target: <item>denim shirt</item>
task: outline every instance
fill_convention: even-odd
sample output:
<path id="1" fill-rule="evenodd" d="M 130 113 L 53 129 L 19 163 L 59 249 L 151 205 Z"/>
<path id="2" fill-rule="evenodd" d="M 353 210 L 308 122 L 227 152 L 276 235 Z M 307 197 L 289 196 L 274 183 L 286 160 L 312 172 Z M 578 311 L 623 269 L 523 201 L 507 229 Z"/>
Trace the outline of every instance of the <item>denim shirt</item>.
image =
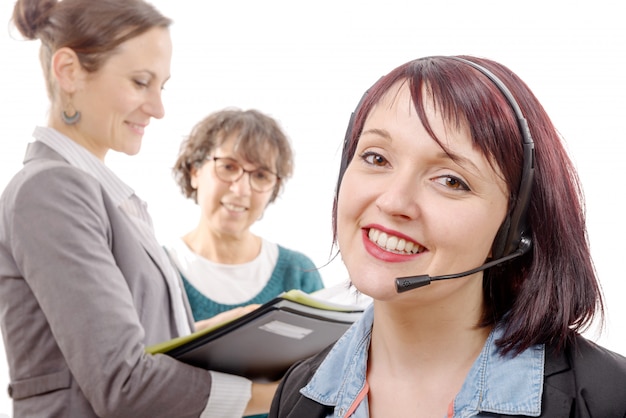
<path id="1" fill-rule="evenodd" d="M 482 412 L 509 415 L 539 416 L 541 412 L 545 356 L 545 347 L 541 345 L 534 346 L 515 356 L 500 356 L 495 341 L 503 334 L 497 326 L 489 335 L 480 354 L 472 366 L 460 391 L 454 399 L 453 408 L 453 417 L 485 417 Z M 366 385 L 367 360 L 375 309 L 370 305 L 359 320 L 340 338 L 324 360 L 310 381 L 300 392 L 305 396 L 321 404 L 334 406 L 334 412 L 327 417 L 345 418 L 347 413 L 352 409 L 351 418 L 365 418 L 369 416 L 367 397 L 357 400 Z"/>

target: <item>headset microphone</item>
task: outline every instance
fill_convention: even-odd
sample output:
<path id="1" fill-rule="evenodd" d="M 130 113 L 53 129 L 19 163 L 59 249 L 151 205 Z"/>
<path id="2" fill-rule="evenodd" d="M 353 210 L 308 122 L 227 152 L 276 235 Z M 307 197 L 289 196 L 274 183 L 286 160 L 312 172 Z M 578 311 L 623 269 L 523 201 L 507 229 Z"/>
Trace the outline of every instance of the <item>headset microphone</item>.
<path id="1" fill-rule="evenodd" d="M 530 238 L 524 236 L 520 241 L 518 249 L 514 252 L 506 256 L 504 256 L 486 263 L 479 267 L 464 272 L 453 274 L 432 277 L 428 275 L 407 276 L 405 277 L 396 278 L 396 287 L 397 293 L 400 293 L 428 285 L 433 281 L 452 279 L 463 277 L 482 271 L 518 257 L 526 253 L 532 246 Z"/>

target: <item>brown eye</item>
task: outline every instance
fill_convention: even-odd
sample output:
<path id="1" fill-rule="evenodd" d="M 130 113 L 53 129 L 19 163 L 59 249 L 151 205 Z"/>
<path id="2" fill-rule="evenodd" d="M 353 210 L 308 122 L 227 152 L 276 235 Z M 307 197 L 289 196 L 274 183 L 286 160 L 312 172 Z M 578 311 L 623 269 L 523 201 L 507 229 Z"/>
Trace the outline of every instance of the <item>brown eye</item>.
<path id="1" fill-rule="evenodd" d="M 452 190 L 468 191 L 470 190 L 466 183 L 454 176 L 447 175 L 445 176 L 438 177 L 434 179 L 434 180 Z"/>
<path id="2" fill-rule="evenodd" d="M 222 159 L 221 163 L 221 167 L 224 171 L 234 173 L 239 173 L 240 171 L 240 166 L 235 162 L 231 160 L 227 159 Z"/>
<path id="3" fill-rule="evenodd" d="M 381 167 L 388 165 L 387 161 L 384 157 L 379 154 L 371 152 L 368 152 L 361 155 L 362 159 L 369 164 L 376 166 Z"/>
<path id="4" fill-rule="evenodd" d="M 447 178 L 447 185 L 452 188 L 457 189 L 461 187 L 462 187 L 460 182 L 456 179 L 452 178 Z"/>

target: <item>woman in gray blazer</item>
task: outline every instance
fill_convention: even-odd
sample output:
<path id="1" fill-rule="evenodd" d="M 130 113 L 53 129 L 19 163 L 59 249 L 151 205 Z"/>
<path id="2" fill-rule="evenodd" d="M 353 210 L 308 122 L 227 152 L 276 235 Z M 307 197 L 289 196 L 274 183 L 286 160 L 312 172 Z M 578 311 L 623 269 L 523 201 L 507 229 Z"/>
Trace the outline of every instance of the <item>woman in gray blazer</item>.
<path id="1" fill-rule="evenodd" d="M 160 93 L 169 76 L 172 46 L 168 28 L 171 21 L 143 0 L 92 0 L 34 1 L 18 0 L 12 20 L 25 38 L 41 40 L 41 60 L 51 104 L 48 126 L 36 128 L 21 171 L 12 179 L 0 199 L 0 319 L 10 371 L 9 392 L 13 400 L 15 418 L 32 416 L 61 417 L 226 417 L 267 411 L 276 384 L 256 385 L 245 379 L 194 368 L 163 355 L 147 355 L 145 346 L 190 333 L 194 327 L 180 281 L 153 233 L 151 222 L 143 201 L 103 163 L 108 150 L 136 155 L 150 120 L 165 115 Z"/>

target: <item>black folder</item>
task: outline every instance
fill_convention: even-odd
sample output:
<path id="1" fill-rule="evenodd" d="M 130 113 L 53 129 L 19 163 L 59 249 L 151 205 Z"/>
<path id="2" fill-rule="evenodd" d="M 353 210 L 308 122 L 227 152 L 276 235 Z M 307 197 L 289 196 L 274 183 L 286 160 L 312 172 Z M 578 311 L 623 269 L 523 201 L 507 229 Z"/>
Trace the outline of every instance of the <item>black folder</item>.
<path id="1" fill-rule="evenodd" d="M 364 311 L 362 307 L 341 305 L 325 302 L 298 290 L 294 290 L 282 294 L 251 312 L 230 322 L 183 337 L 149 347 L 147 351 L 153 354 L 162 353 L 194 366 L 221 372 L 243 376 L 256 381 L 274 381 L 280 379 L 292 364 L 315 354 L 338 339 Z"/>

